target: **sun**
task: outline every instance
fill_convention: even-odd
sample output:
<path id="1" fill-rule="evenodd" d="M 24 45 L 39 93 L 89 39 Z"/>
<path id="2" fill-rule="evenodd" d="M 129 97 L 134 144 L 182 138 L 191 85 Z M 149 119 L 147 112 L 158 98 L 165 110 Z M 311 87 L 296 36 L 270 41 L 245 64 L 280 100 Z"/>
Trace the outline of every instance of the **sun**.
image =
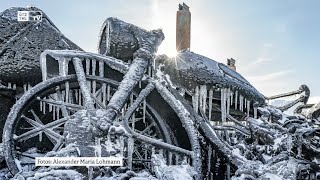
<path id="1" fill-rule="evenodd" d="M 162 45 L 164 46 L 161 45 L 158 50 L 157 54 L 164 54 L 170 57 L 176 57 L 178 53 L 174 47 L 169 47 L 165 45 L 167 44 Z"/>

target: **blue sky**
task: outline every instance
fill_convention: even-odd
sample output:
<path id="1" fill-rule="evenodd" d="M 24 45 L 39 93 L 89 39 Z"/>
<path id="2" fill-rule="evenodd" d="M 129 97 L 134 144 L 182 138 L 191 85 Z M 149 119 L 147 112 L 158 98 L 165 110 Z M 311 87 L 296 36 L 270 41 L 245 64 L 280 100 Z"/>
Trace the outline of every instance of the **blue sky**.
<path id="1" fill-rule="evenodd" d="M 191 50 L 221 62 L 226 62 L 226 59 L 232 57 L 237 60 L 237 70 L 246 78 L 261 92 L 266 96 L 297 89 L 302 84 L 308 84 L 314 99 L 320 98 L 320 82 L 319 78 L 320 64 L 320 1 L 316 0 L 303 1 L 299 0 L 272 0 L 264 1 L 244 0 L 240 1 L 234 0 L 227 1 L 217 0 L 184 0 L 190 7 L 192 15 Z M 63 33 L 70 39 L 87 51 L 96 52 L 99 31 L 104 20 L 109 17 L 116 17 L 148 29 L 163 28 L 166 38 L 159 50 L 160 53 L 172 54 L 175 49 L 175 16 L 178 6 L 182 1 L 168 0 L 74 0 L 56 0 L 52 1 L 46 0 L 1 0 L 0 11 L 13 6 L 23 6 L 33 5 L 43 10 Z"/>

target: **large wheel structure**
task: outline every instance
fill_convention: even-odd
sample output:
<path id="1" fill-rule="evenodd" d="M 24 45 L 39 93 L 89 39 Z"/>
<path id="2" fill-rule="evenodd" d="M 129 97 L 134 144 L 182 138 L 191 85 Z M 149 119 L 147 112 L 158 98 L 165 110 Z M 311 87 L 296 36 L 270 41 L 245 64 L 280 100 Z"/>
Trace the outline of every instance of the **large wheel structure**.
<path id="1" fill-rule="evenodd" d="M 64 77 L 56 77 L 45 81 L 35 86 L 27 93 L 19 99 L 12 109 L 7 119 L 5 126 L 5 131 L 3 135 L 4 149 L 7 164 L 10 170 L 13 174 L 34 169 L 34 161 L 35 157 L 47 156 L 46 154 L 53 151 L 57 151 L 64 147 L 65 138 L 63 133 L 64 131 L 64 125 L 72 115 L 85 108 L 79 84 L 75 75 L 69 75 Z M 151 98 L 158 96 L 151 93 L 150 98 L 143 101 L 135 111 L 129 120 L 129 127 L 136 133 L 155 140 L 166 143 L 178 148 L 188 139 L 184 129 L 175 129 L 163 119 L 163 114 L 170 112 L 170 106 L 164 112 L 160 112 L 149 104 L 148 101 L 159 101 Z M 126 165 L 135 170 L 147 169 L 151 171 L 151 157 L 152 153 L 162 153 L 168 165 L 178 164 L 185 160 L 192 164 L 191 157 L 184 156 L 178 153 L 171 152 L 164 148 L 143 142 L 134 140 L 133 150 L 129 147 L 125 148 L 123 154 L 125 159 Z M 92 96 L 94 100 L 96 109 L 104 109 L 109 100 L 117 89 L 119 82 L 111 79 L 94 76 L 87 76 L 87 82 L 91 89 Z M 133 92 L 122 111 L 122 113 L 117 117 L 116 121 L 121 121 L 124 116 L 127 109 L 138 96 L 138 92 Z M 177 133 L 186 137 L 181 138 L 175 138 Z M 103 98 L 106 98 L 107 102 L 103 102 Z"/>

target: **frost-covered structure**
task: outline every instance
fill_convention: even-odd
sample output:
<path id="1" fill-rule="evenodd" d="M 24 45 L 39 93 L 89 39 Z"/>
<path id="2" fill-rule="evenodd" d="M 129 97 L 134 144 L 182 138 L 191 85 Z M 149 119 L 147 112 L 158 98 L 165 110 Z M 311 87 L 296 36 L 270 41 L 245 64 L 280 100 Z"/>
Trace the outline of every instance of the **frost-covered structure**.
<path id="1" fill-rule="evenodd" d="M 21 85 L 29 83 L 34 84 L 41 82 L 41 77 L 39 77 L 40 72 L 40 53 L 47 49 L 76 49 L 80 50 L 80 48 L 64 36 L 48 17 L 44 12 L 43 14 L 42 21 L 36 22 L 18 22 L 17 17 L 17 11 L 41 11 L 37 8 L 32 7 L 28 8 L 11 8 L 6 10 L 0 14 L 0 25 L 1 23 L 0 32 L 0 65 L 1 69 L 0 74 L 0 79 L 8 83 Z"/>
<path id="2" fill-rule="evenodd" d="M 223 64 L 189 51 L 181 51 L 173 58 L 155 54 L 165 36 L 160 29 L 149 31 L 115 18 L 109 18 L 103 23 L 98 44 L 99 54 L 85 52 L 61 35 L 46 17 L 43 22 L 29 25 L 41 28 L 46 27 L 42 33 L 36 33 L 31 29 L 27 30 L 32 36 L 35 42 L 22 46 L 17 52 L 17 57 L 10 62 L 7 55 L 0 54 L 4 64 L 14 64 L 27 56 L 33 61 L 28 61 L 17 68 L 29 70 L 10 75 L 4 72 L 2 90 L 5 95 L 17 100 L 8 114 L 3 131 L 3 156 L 8 168 L 3 170 L 5 177 L 17 179 L 127 179 L 270 179 L 316 179 L 319 171 L 319 104 L 313 105 L 306 104 L 310 93 L 306 85 L 293 92 L 267 98 L 261 94 L 243 77 Z M 35 167 L 35 157 L 52 157 L 107 157 L 112 156 L 123 157 L 124 167 Z M 42 81 L 33 87 L 23 89 L 24 80 L 20 91 L 17 84 L 14 89 L 11 81 L 22 74 L 31 75 L 34 71 L 40 78 L 42 74 Z M 288 96 L 293 94 L 303 94 L 300 98 L 282 107 L 273 107 L 266 104 L 267 100 Z M 11 8 L 0 15 L 4 20 L 1 25 L 5 26 L 6 21 L 14 21 L 18 8 Z M 296 109 L 297 114 L 291 117 L 281 112 L 299 102 L 305 103 Z M 1 52 L 21 46 L 18 41 L 5 40 Z M 13 38 L 21 35 L 18 23 L 16 31 L 8 32 Z M 48 44 L 41 42 L 44 34 L 47 38 Z M 30 50 L 35 44 L 41 52 Z M 62 46 L 54 44 L 64 42 Z"/>

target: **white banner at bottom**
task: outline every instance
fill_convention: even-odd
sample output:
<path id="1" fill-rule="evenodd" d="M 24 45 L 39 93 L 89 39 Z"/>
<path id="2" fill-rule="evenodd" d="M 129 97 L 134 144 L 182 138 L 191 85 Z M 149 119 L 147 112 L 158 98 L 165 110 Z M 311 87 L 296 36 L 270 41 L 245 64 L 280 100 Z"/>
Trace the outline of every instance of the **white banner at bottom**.
<path id="1" fill-rule="evenodd" d="M 36 157 L 35 160 L 35 166 L 123 166 L 123 157 Z"/>

